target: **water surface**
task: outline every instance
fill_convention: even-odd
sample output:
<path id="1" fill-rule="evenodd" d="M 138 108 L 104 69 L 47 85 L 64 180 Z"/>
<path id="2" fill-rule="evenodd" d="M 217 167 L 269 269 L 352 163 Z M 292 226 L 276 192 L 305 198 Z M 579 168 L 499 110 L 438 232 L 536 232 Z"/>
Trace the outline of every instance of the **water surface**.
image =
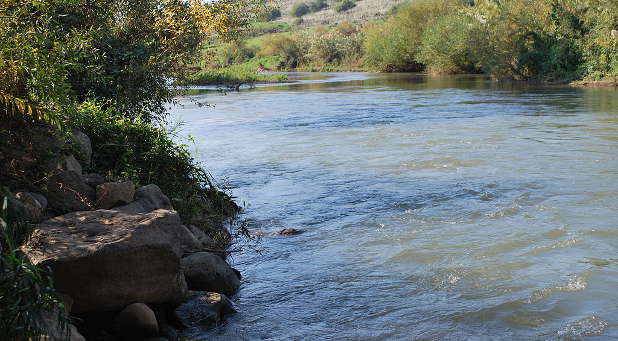
<path id="1" fill-rule="evenodd" d="M 584 89 L 498 84 L 479 76 L 430 77 L 419 75 L 343 74 L 293 74 L 299 83 L 267 86 L 223 94 L 206 90 L 180 100 L 185 106 L 173 108 L 174 117 L 186 123 L 183 133 L 195 137 L 201 158 L 214 177 L 230 186 L 238 201 L 248 203 L 244 217 L 253 232 L 267 234 L 288 227 L 307 231 L 295 237 L 262 237 L 259 254 L 250 248 L 233 256 L 232 262 L 244 275 L 241 291 L 233 298 L 240 312 L 211 332 L 191 331 L 202 340 L 618 340 L 618 92 L 613 89 Z M 214 106 L 200 107 L 194 101 L 206 101 Z"/>

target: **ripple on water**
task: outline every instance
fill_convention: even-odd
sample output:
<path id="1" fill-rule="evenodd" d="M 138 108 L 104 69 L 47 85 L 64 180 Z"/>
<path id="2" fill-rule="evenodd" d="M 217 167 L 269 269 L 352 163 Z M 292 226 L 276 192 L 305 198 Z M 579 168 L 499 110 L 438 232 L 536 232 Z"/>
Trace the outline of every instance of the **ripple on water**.
<path id="1" fill-rule="evenodd" d="M 588 285 L 588 281 L 589 273 L 584 273 L 580 274 L 571 275 L 568 280 L 564 283 L 552 287 L 544 288 L 540 289 L 533 292 L 529 299 L 526 300 L 526 303 L 530 304 L 538 302 L 558 292 L 575 292 L 584 290 Z"/>
<path id="2" fill-rule="evenodd" d="M 568 324 L 562 329 L 557 332 L 555 336 L 550 337 L 546 340 L 551 341 L 565 340 L 572 341 L 576 341 L 583 340 L 587 336 L 598 336 L 603 334 L 605 330 L 610 324 L 600 317 L 592 315 L 594 316 L 581 319 Z"/>
<path id="3" fill-rule="evenodd" d="M 535 248 L 525 254 L 529 255 L 539 255 L 552 250 L 571 247 L 581 242 L 584 239 L 580 237 L 575 237 L 565 240 L 561 241 L 548 245 Z"/>

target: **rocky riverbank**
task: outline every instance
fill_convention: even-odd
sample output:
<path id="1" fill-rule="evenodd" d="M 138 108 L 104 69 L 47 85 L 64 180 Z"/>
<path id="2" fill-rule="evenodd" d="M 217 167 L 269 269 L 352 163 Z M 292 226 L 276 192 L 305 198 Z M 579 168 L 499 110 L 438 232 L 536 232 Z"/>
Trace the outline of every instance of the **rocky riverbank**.
<path id="1" fill-rule="evenodd" d="M 19 248 L 32 264 L 51 270 L 55 288 L 63 302 L 64 311 L 60 313 L 72 322 L 64 329 L 58 316 L 46 313 L 44 321 L 50 340 L 113 340 L 136 341 L 145 340 L 178 341 L 178 330 L 198 325 L 207 328 L 219 322 L 224 315 L 236 311 L 226 295 L 234 295 L 240 287 L 241 274 L 226 262 L 226 250 L 200 227 L 184 223 L 169 199 L 155 183 L 137 187 L 130 181 L 120 181 L 101 174 L 82 174 L 82 163 L 88 163 L 92 154 L 90 139 L 82 132 L 74 132 L 74 154 L 65 155 L 52 175 L 42 181 L 40 187 L 16 192 L 11 204 L 29 221 L 35 224 L 31 238 Z M 210 226 L 207 230 L 230 235 L 223 226 Z"/>

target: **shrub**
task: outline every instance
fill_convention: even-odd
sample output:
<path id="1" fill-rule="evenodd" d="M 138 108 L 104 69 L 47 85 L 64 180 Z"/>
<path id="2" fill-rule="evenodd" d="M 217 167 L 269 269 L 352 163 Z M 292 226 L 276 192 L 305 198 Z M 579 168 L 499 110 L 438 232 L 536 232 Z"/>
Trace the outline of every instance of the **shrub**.
<path id="1" fill-rule="evenodd" d="M 309 4 L 310 9 L 312 12 L 316 12 L 328 7 L 327 1 L 325 0 L 315 0 Z"/>
<path id="2" fill-rule="evenodd" d="M 418 61 L 418 54 L 421 49 L 423 32 L 438 18 L 455 12 L 464 6 L 461 1 L 443 0 L 417 0 L 406 6 L 399 8 L 396 14 L 384 21 L 368 25 L 366 29 L 365 52 L 365 60 L 368 65 L 384 71 L 422 71 L 422 66 Z"/>
<path id="3" fill-rule="evenodd" d="M 292 7 L 291 12 L 292 16 L 297 17 L 301 17 L 311 12 L 310 8 L 307 4 L 303 3 L 297 3 Z"/>
<path id="4" fill-rule="evenodd" d="M 344 12 L 350 9 L 355 7 L 356 5 L 354 0 L 343 0 L 342 2 L 338 3 L 335 7 L 335 11 L 339 13 Z"/>
<path id="5" fill-rule="evenodd" d="M 258 20 L 265 21 L 272 21 L 277 19 L 281 17 L 281 12 L 279 8 L 269 8 L 263 13 L 258 17 Z"/>
<path id="6" fill-rule="evenodd" d="M 473 17 L 460 13 L 439 17 L 435 23 L 426 29 L 421 38 L 421 49 L 418 55 L 417 60 L 426 66 L 427 71 L 431 73 L 459 73 L 476 71 L 476 61 L 474 57 L 474 53 L 472 41 L 473 37 L 478 34 L 477 22 Z"/>
<path id="7" fill-rule="evenodd" d="M 254 49 L 248 47 L 244 41 L 239 40 L 235 40 L 235 41 L 228 43 L 222 45 L 217 52 L 218 64 L 222 66 L 228 66 L 234 64 L 239 64 L 247 61 L 255 56 L 256 52 Z"/>
<path id="8" fill-rule="evenodd" d="M 308 51 L 308 47 L 304 41 L 297 35 L 285 34 L 277 34 L 266 37 L 263 41 L 258 55 L 265 56 L 278 56 L 278 67 L 288 69 L 297 67 L 305 62 L 305 57 Z"/>

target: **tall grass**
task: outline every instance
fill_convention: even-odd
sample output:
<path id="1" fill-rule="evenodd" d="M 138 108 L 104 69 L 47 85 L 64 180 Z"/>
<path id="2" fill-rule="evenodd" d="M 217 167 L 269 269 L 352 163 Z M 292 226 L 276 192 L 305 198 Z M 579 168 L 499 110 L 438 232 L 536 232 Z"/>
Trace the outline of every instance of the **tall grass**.
<path id="1" fill-rule="evenodd" d="M 68 331 L 67 327 L 68 322 L 63 313 L 64 309 L 60 300 L 55 293 L 49 270 L 32 265 L 16 248 L 28 239 L 31 230 L 29 225 L 12 205 L 9 205 L 9 196 L 13 197 L 6 189 L 2 189 L 0 199 L 0 340 L 13 340 L 17 341 L 38 340 L 49 332 L 48 328 L 55 328 L 67 337 Z M 51 326 L 44 320 L 52 316 L 57 322 L 59 326 Z"/>

